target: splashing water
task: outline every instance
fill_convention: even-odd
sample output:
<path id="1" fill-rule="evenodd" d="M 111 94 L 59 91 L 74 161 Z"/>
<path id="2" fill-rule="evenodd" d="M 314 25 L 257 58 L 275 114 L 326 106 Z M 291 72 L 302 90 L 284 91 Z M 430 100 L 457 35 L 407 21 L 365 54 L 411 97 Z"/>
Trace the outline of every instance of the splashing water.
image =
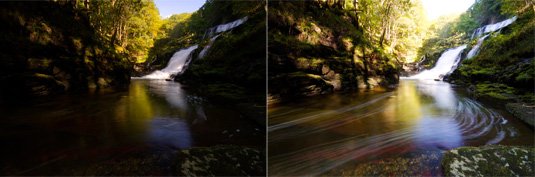
<path id="1" fill-rule="evenodd" d="M 404 78 L 405 79 L 420 79 L 424 80 L 429 79 L 442 79 L 443 76 L 449 73 L 453 70 L 457 68 L 456 67 L 460 61 L 461 57 L 461 53 L 467 46 L 468 45 L 463 45 L 458 47 L 446 50 L 441 56 L 438 60 L 434 68 L 422 72 L 413 76 Z"/>
<path id="2" fill-rule="evenodd" d="M 134 79 L 170 79 L 171 76 L 182 72 L 185 67 L 186 67 L 187 63 L 186 62 L 191 59 L 191 54 L 194 50 L 198 48 L 198 47 L 199 46 L 195 45 L 184 49 L 182 49 L 174 53 L 170 60 L 168 64 L 164 69 L 155 71 L 151 74 L 140 77 L 131 77 Z"/>
<path id="3" fill-rule="evenodd" d="M 487 25 L 479 28 L 475 30 L 471 37 L 473 40 L 473 38 L 478 37 L 486 33 L 493 32 L 501 29 L 511 24 L 515 21 L 517 20 L 517 16 L 515 16 L 511 18 L 497 23 Z"/>
<path id="4" fill-rule="evenodd" d="M 466 59 L 469 59 L 473 57 L 478 54 L 480 48 L 483 42 L 489 35 L 488 34 L 484 36 L 480 38 L 479 38 L 477 43 L 469 52 L 466 57 Z"/>

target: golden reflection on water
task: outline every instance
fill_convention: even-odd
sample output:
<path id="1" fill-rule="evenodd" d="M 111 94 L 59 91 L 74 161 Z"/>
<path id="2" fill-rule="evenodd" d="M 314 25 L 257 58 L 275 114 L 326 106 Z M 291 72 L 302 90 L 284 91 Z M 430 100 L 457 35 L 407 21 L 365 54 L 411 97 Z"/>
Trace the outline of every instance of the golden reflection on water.
<path id="1" fill-rule="evenodd" d="M 149 98 L 148 94 L 147 87 L 143 85 L 139 82 L 133 82 L 130 87 L 129 91 L 128 96 L 123 96 L 120 100 L 115 110 L 115 120 L 118 124 L 125 125 L 128 119 L 145 120 L 149 120 L 154 117 L 153 106 Z"/>
<path id="2" fill-rule="evenodd" d="M 399 121 L 407 125 L 414 125 L 422 116 L 421 107 L 421 103 L 422 99 L 417 89 L 414 85 L 416 83 L 407 83 L 400 85 L 396 94 L 390 99 L 386 101 L 388 106 L 382 113 L 382 115 L 386 121 L 384 121 L 384 125 L 390 127 L 395 127 L 397 122 Z"/>

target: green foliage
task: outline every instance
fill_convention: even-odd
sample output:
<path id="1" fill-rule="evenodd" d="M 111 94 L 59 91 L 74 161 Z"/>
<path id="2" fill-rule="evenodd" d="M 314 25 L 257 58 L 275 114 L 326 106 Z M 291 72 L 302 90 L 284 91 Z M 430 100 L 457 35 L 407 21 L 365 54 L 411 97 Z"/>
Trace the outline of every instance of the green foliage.
<path id="1" fill-rule="evenodd" d="M 211 36 L 205 34 L 208 29 L 217 25 L 240 19 L 247 16 L 248 20 L 238 27 L 226 32 L 221 33 L 211 46 L 207 54 L 201 59 L 196 58 L 201 50 L 196 51 L 193 55 L 194 59 L 186 71 L 175 79 L 187 85 L 194 86 L 196 91 L 210 99 L 217 101 L 236 102 L 265 102 L 265 80 L 266 66 L 265 61 L 266 27 L 264 2 L 260 1 L 235 2 L 229 1 L 207 1 L 203 7 L 175 25 L 170 31 L 168 36 L 158 39 L 151 53 L 157 59 L 155 63 L 162 63 L 160 67 L 164 65 L 160 60 L 166 62 L 175 51 L 184 47 L 197 44 L 200 49 L 207 45 Z"/>
<path id="2" fill-rule="evenodd" d="M 118 53 L 126 57 L 131 61 L 137 63 L 144 62 L 147 58 L 149 50 L 153 45 L 155 39 L 161 24 L 158 10 L 152 0 L 136 0 L 132 1 L 122 0 L 114 0 L 110 2 L 106 1 L 96 1 L 78 0 L 73 2 L 78 10 L 87 12 L 91 26 L 96 30 L 96 33 L 100 40 L 107 44 L 106 52 Z"/>
<path id="3" fill-rule="evenodd" d="M 278 94 L 282 97 L 290 97 L 298 95 L 310 95 L 328 93 L 333 90 L 347 90 L 375 86 L 378 79 L 384 85 L 396 83 L 401 61 L 413 60 L 416 56 L 415 50 L 421 45 L 422 40 L 421 36 L 425 31 L 423 9 L 419 1 L 393 1 L 389 0 L 376 2 L 370 0 L 354 1 L 347 0 L 321 1 L 270 1 L 269 10 L 269 33 L 268 64 L 270 68 L 268 74 L 271 94 Z"/>
<path id="4" fill-rule="evenodd" d="M 430 27 L 427 36 L 422 46 L 418 51 L 418 58 L 421 59 L 426 58 L 427 60 L 423 62 L 426 67 L 432 67 L 442 52 L 449 48 L 455 47 L 475 40 L 471 38 L 474 30 L 481 26 L 497 22 L 506 18 L 506 16 L 500 14 L 501 2 L 502 0 L 478 0 L 465 12 L 459 15 L 445 16 L 438 18 Z"/>
<path id="5" fill-rule="evenodd" d="M 506 29 L 499 33 L 494 34 L 484 42 L 478 55 L 471 59 L 464 61 L 457 71 L 454 72 L 454 78 L 470 82 L 478 82 L 489 81 L 502 83 L 519 88 L 528 90 L 533 89 L 533 84 L 535 75 L 534 64 L 535 53 L 534 48 L 535 35 L 532 34 L 535 29 L 535 21 L 533 21 L 533 11 L 529 11 L 521 15 L 516 22 Z"/>

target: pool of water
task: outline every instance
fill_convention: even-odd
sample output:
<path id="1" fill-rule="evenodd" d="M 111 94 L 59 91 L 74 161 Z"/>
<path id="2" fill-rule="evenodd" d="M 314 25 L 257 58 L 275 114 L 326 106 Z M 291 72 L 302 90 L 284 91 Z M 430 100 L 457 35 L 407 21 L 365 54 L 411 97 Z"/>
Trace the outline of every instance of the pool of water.
<path id="1" fill-rule="evenodd" d="M 265 128 L 244 116 L 238 107 L 210 103 L 183 90 L 179 83 L 174 82 L 151 80 L 132 80 L 129 89 L 122 91 L 101 91 L 97 93 L 70 95 L 26 101 L 22 100 L 15 104 L 0 104 L 0 145 L 1 149 L 0 174 L 9 175 L 58 174 L 62 170 L 66 168 L 78 168 L 112 159 L 123 158 L 142 153 L 155 153 L 168 152 L 195 147 L 202 147 L 218 145 L 239 145 L 263 149 L 265 145 Z"/>
<path id="2" fill-rule="evenodd" d="M 343 171 L 360 164 L 393 158 L 415 156 L 414 154 L 438 154 L 438 160 L 425 162 L 424 166 L 429 166 L 430 171 L 422 171 L 422 174 L 441 175 L 440 164 L 441 152 L 461 146 L 477 146 L 489 144 L 518 145 L 533 145 L 534 131 L 526 124 L 508 114 L 503 110 L 475 100 L 463 92 L 464 88 L 456 88 L 446 82 L 409 80 L 401 80 L 399 87 L 393 90 L 379 90 L 347 94 L 337 94 L 307 98 L 290 102 L 269 105 L 268 114 L 268 141 L 269 159 L 268 163 L 269 175 L 313 175 L 330 174 L 334 171 L 342 172 L 337 174 L 344 174 Z"/>

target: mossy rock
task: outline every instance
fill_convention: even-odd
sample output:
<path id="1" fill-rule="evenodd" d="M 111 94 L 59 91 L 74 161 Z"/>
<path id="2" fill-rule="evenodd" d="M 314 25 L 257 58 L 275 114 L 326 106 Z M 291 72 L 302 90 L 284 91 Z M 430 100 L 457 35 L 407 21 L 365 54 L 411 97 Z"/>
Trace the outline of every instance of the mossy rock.
<path id="1" fill-rule="evenodd" d="M 535 147 L 529 147 L 503 146 L 499 145 L 488 145 L 490 146 L 474 147 L 462 147 L 447 151 L 444 155 L 442 162 L 445 176 L 532 176 L 534 173 L 534 157 Z"/>
<path id="2" fill-rule="evenodd" d="M 179 176 L 265 176 L 265 155 L 260 151 L 255 149 L 236 146 L 214 146 L 216 147 L 196 148 L 192 148 L 187 150 L 183 150 L 178 153 L 178 158 L 180 163 L 176 169 Z"/>
<path id="3" fill-rule="evenodd" d="M 335 170 L 332 170 L 323 175 L 327 176 L 406 176 L 410 177 L 415 176 L 438 176 L 440 172 L 440 161 L 441 153 L 438 151 L 427 151 L 429 152 L 411 154 L 406 156 L 387 158 L 354 165 L 347 165 L 347 167 Z"/>
<path id="4" fill-rule="evenodd" d="M 516 98 L 516 94 L 515 96 L 516 91 L 515 89 L 504 84 L 494 83 L 487 83 L 489 82 L 485 83 L 477 84 L 475 88 L 476 94 L 479 97 L 489 97 L 495 99 L 501 100 L 510 101 Z"/>

